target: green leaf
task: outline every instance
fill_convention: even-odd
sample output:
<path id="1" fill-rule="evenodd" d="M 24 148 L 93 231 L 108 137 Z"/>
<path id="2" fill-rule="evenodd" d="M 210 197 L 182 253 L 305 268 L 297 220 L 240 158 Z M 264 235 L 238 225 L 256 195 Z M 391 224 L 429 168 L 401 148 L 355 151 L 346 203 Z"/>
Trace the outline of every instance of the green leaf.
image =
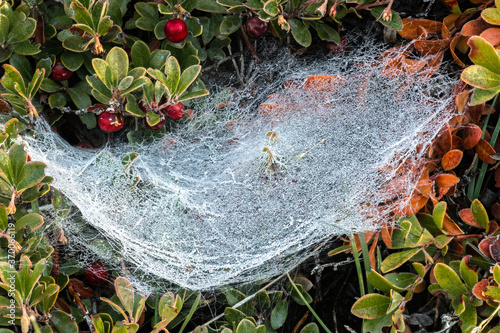
<path id="1" fill-rule="evenodd" d="M 227 14 L 229 13 L 225 7 L 218 4 L 216 1 L 212 0 L 200 0 L 195 8 L 201 11 L 210 12 L 210 13 Z"/>
<path id="2" fill-rule="evenodd" d="M 84 62 L 84 58 L 82 54 L 74 52 L 68 51 L 66 51 L 62 53 L 61 57 L 61 61 L 66 68 L 73 72 L 79 69 L 83 63 Z"/>
<path id="3" fill-rule="evenodd" d="M 208 95 L 209 93 L 210 92 L 206 89 L 202 89 L 202 90 L 195 91 L 190 93 L 186 93 L 182 95 L 178 98 L 178 102 L 180 102 L 192 99 L 197 98 Z"/>
<path id="4" fill-rule="evenodd" d="M 485 22 L 495 25 L 500 25 L 500 10 L 497 8 L 486 8 L 481 12 L 481 16 Z"/>
<path id="5" fill-rule="evenodd" d="M 4 205 L 0 204 L 0 230 L 1 232 L 5 232 L 7 230 L 8 226 L 8 216 L 6 207 Z"/>
<path id="6" fill-rule="evenodd" d="M 319 327 L 318 327 L 316 323 L 312 322 L 303 327 L 299 333 L 320 333 Z"/>
<path id="7" fill-rule="evenodd" d="M 243 319 L 238 325 L 236 329 L 235 333 L 257 333 L 257 331 L 255 325 L 251 321 L 247 319 Z"/>
<path id="8" fill-rule="evenodd" d="M 482 204 L 478 199 L 476 199 L 472 202 L 471 207 L 471 211 L 473 216 L 476 221 L 481 227 L 485 229 L 486 234 L 487 234 L 489 230 L 489 220 L 488 215 L 486 210 Z"/>
<path id="9" fill-rule="evenodd" d="M 271 313 L 271 317 L 270 319 L 272 328 L 276 330 L 281 327 L 285 323 L 288 313 L 288 301 L 286 300 L 282 300 L 278 302 L 274 308 Z"/>
<path id="10" fill-rule="evenodd" d="M 120 81 L 118 85 L 118 89 L 124 91 L 129 88 L 134 80 L 135 79 L 131 76 L 126 76 Z"/>
<path id="11" fill-rule="evenodd" d="M 383 316 L 387 311 L 391 303 L 391 298 L 389 297 L 377 294 L 369 294 L 362 297 L 356 301 L 353 305 L 351 309 L 351 313 L 360 318 L 365 319 L 374 319 Z"/>
<path id="12" fill-rule="evenodd" d="M 221 23 L 220 28 L 220 33 L 224 35 L 229 35 L 237 31 L 240 27 L 242 23 L 241 17 L 232 15 L 228 15 L 226 16 L 225 16 Z"/>
<path id="13" fill-rule="evenodd" d="M 304 24 L 303 22 L 295 18 L 292 18 L 287 21 L 290 25 L 292 34 L 295 40 L 301 45 L 305 47 L 309 47 L 311 45 L 312 39 L 311 33 L 310 33 L 308 29 Z"/>
<path id="14" fill-rule="evenodd" d="M 8 17 L 5 15 L 0 13 L 0 45 L 2 45 L 6 42 L 10 24 Z"/>
<path id="15" fill-rule="evenodd" d="M 100 20 L 98 25 L 97 32 L 100 36 L 104 36 L 108 33 L 109 29 L 113 26 L 113 21 L 108 17 L 110 16 L 107 16 Z"/>
<path id="16" fill-rule="evenodd" d="M 24 87 L 24 81 L 19 71 L 11 65 L 7 64 L 4 64 L 3 67 L 5 71 L 4 75 L 1 80 L 2 85 L 9 91 L 17 95 L 16 84 L 20 87 Z M 24 93 L 25 95 L 25 90 Z"/>
<path id="17" fill-rule="evenodd" d="M 71 99 L 77 108 L 80 110 L 86 109 L 92 105 L 92 102 L 89 95 L 83 91 L 79 89 L 75 88 L 68 88 L 67 91 Z"/>
<path id="18" fill-rule="evenodd" d="M 402 21 L 399 15 L 396 11 L 392 10 L 391 11 L 391 18 L 389 21 L 385 21 L 382 17 L 384 12 L 386 8 L 386 6 L 378 6 L 371 9 L 371 12 L 378 22 L 382 23 L 385 26 L 393 30 L 398 31 L 402 30 L 403 26 Z"/>
<path id="19" fill-rule="evenodd" d="M 476 65 L 481 66 L 492 72 L 500 75 L 500 57 L 493 46 L 489 42 L 483 38 L 478 36 L 473 36 L 467 41 L 470 46 L 470 51 L 469 56 L 472 62 Z"/>
<path id="20" fill-rule="evenodd" d="M 41 215 L 33 213 L 26 215 L 16 221 L 15 226 L 15 231 L 16 233 L 20 230 L 26 227 L 30 227 L 30 230 L 33 231 L 39 228 L 44 223 Z"/>
<path id="21" fill-rule="evenodd" d="M 334 42 L 337 44 L 341 43 L 340 42 L 340 37 L 339 33 L 335 29 L 328 25 L 320 21 L 320 22 L 311 21 L 310 23 L 316 31 L 320 39 L 332 42 Z"/>
<path id="22" fill-rule="evenodd" d="M 80 114 L 79 117 L 82 122 L 82 123 L 86 125 L 87 129 L 92 129 L 96 128 L 97 124 L 96 116 L 92 113 L 83 113 L 85 114 Z"/>
<path id="23" fill-rule="evenodd" d="M 186 90 L 194 81 L 197 77 L 201 70 L 201 66 L 199 65 L 194 65 L 187 68 L 187 69 L 183 71 L 176 89 L 174 95 L 179 96 L 181 96 Z"/>
<path id="24" fill-rule="evenodd" d="M 134 293 L 133 288 L 126 278 L 118 277 L 115 281 L 116 292 L 122 304 L 129 314 L 132 315 L 134 307 Z"/>
<path id="25" fill-rule="evenodd" d="M 12 43 L 17 43 L 28 40 L 34 33 L 36 28 L 36 23 L 35 19 L 31 18 L 27 18 L 25 22 L 19 22 L 13 25 L 12 29 L 9 32 L 7 36 L 7 43 L 14 44 Z"/>
<path id="26" fill-rule="evenodd" d="M 247 317 L 246 314 L 239 310 L 233 308 L 227 307 L 224 311 L 225 318 L 230 324 L 233 328 L 236 328 L 239 322 Z"/>
<path id="27" fill-rule="evenodd" d="M 40 69 L 37 69 L 35 72 L 31 81 L 28 85 L 28 96 L 30 99 L 37 93 L 44 78 L 45 70 L 44 68 Z"/>
<path id="28" fill-rule="evenodd" d="M 275 1 L 277 0 L 269 0 L 264 4 L 263 9 L 268 15 L 272 16 L 276 16 L 279 12 L 278 7 L 278 3 Z"/>
<path id="29" fill-rule="evenodd" d="M 394 253 L 391 254 L 385 258 L 381 265 L 381 271 L 384 273 L 391 271 L 399 267 L 418 253 L 421 250 L 418 248 L 414 248 L 416 249 L 412 249 Z"/>
<path id="30" fill-rule="evenodd" d="M 159 123 L 161 119 L 159 115 L 155 113 L 151 112 L 148 112 L 146 116 L 146 120 L 147 122 L 150 126 L 154 126 Z"/>
<path id="31" fill-rule="evenodd" d="M 14 144 L 16 145 L 12 146 L 9 152 L 10 168 L 10 169 L 12 173 L 13 179 L 16 179 L 16 183 L 19 176 L 22 172 L 22 170 L 25 165 L 27 161 L 28 156 L 24 149 L 24 145 L 20 144 Z"/>
<path id="32" fill-rule="evenodd" d="M 165 66 L 167 58 L 169 57 L 170 53 L 170 51 L 166 50 L 155 50 L 151 55 L 150 61 L 149 64 L 150 67 L 156 69 L 160 69 L 160 70 Z"/>
<path id="33" fill-rule="evenodd" d="M 93 40 L 94 39 L 79 37 L 81 36 L 72 36 L 65 39 L 64 39 L 62 44 L 65 49 L 75 52 L 85 52 L 89 45 Z"/>
<path id="34" fill-rule="evenodd" d="M 434 208 L 433 213 L 433 217 L 435 225 L 437 226 L 440 231 L 443 231 L 443 222 L 446 214 L 447 204 L 445 201 L 440 201 Z"/>
<path id="35" fill-rule="evenodd" d="M 134 116 L 139 117 L 144 117 L 144 113 L 137 104 L 135 97 L 131 94 L 128 94 L 126 98 L 127 98 L 127 103 L 125 107 L 125 110 Z"/>
<path id="36" fill-rule="evenodd" d="M 176 58 L 172 56 L 170 56 L 167 61 L 165 68 L 165 73 L 167 76 L 165 82 L 167 89 L 171 92 L 176 92 L 177 86 L 178 86 L 181 74 L 180 73 L 181 69 L 179 64 Z"/>
<path id="37" fill-rule="evenodd" d="M 114 82 L 118 82 L 122 80 L 126 76 L 128 72 L 129 62 L 127 53 L 122 48 L 118 47 L 113 47 L 109 52 L 106 58 L 106 62 L 108 63 L 110 68 L 113 75 Z"/>
<path id="38" fill-rule="evenodd" d="M 79 331 L 77 323 L 71 317 L 71 316 L 64 312 L 59 310 L 55 310 L 57 311 L 52 311 L 51 314 L 50 320 L 57 332 L 74 333 L 78 333 Z"/>
<path id="39" fill-rule="evenodd" d="M 39 183 L 45 177 L 44 170 L 46 166 L 44 163 L 31 161 L 26 163 L 22 169 L 22 170 L 18 177 L 17 176 L 16 188 L 19 192 L 25 189 L 33 186 Z"/>
<path id="40" fill-rule="evenodd" d="M 110 90 L 114 89 L 114 84 L 110 66 L 109 65 L 105 60 L 99 58 L 96 58 L 92 59 L 92 65 L 96 74 L 101 81 Z M 90 82 L 88 83 L 92 86 Z"/>
<path id="41" fill-rule="evenodd" d="M 482 89 L 489 89 L 496 88 L 500 87 L 500 76 L 493 72 L 482 66 L 476 65 L 472 65 L 463 70 L 461 75 L 461 79 L 467 83 L 475 87 Z"/>
<path id="42" fill-rule="evenodd" d="M 131 49 L 131 55 L 132 63 L 133 61 L 135 67 L 145 67 L 145 68 L 149 67 L 150 60 L 151 56 L 151 53 L 147 44 L 140 40 L 137 40 L 133 45 Z"/>
<path id="43" fill-rule="evenodd" d="M 18 43 L 12 44 L 11 43 L 10 49 L 15 53 L 22 55 L 34 55 L 40 52 L 40 45 L 38 44 L 32 44 L 29 40 Z"/>
<path id="44" fill-rule="evenodd" d="M 485 90 L 479 88 L 475 88 L 470 102 L 469 103 L 470 106 L 474 106 L 477 105 L 482 104 L 490 100 L 497 95 L 500 91 L 500 87 L 496 88 L 494 88 Z"/>
<path id="45" fill-rule="evenodd" d="M 406 285 L 405 288 L 401 288 L 392 283 L 383 276 L 374 270 L 371 270 L 371 271 L 367 273 L 367 278 L 371 285 L 379 290 L 383 292 L 389 292 L 390 290 L 394 290 L 398 292 L 402 292 L 406 290 Z M 410 274 L 412 273 L 407 273 Z"/>
<path id="46" fill-rule="evenodd" d="M 459 271 L 460 271 L 460 275 L 464 281 L 466 286 L 470 291 L 477 284 L 478 280 L 478 276 L 477 269 L 474 268 L 469 265 L 469 262 L 470 256 L 465 256 L 462 260 L 461 259 Z"/>
<path id="47" fill-rule="evenodd" d="M 434 269 L 434 274 L 437 282 L 444 290 L 448 292 L 450 297 L 456 297 L 463 294 L 467 293 L 467 290 L 465 286 L 462 282 L 460 278 L 455 271 L 448 266 L 441 263 L 437 263 Z"/>
<path id="48" fill-rule="evenodd" d="M 58 92 L 51 94 L 48 99 L 50 108 L 54 109 L 57 108 L 61 109 L 62 108 L 66 105 L 67 101 L 64 94 L 61 92 Z"/>

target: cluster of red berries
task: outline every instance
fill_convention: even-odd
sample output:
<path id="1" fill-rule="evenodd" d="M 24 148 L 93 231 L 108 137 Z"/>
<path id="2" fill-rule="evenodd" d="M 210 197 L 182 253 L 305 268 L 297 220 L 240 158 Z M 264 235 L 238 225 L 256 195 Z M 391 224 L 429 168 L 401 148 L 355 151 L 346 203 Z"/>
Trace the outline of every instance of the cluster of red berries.
<path id="1" fill-rule="evenodd" d="M 147 123 L 147 120 L 145 123 L 148 128 L 152 130 L 159 130 L 165 125 L 167 117 L 173 120 L 179 120 L 183 118 L 184 114 L 185 106 L 181 103 L 176 104 L 168 106 L 161 111 L 163 117 L 157 124 L 152 126 Z M 141 105 L 141 109 L 145 114 L 149 111 L 145 105 Z M 157 102 L 153 101 L 152 108 L 156 107 L 156 103 Z"/>

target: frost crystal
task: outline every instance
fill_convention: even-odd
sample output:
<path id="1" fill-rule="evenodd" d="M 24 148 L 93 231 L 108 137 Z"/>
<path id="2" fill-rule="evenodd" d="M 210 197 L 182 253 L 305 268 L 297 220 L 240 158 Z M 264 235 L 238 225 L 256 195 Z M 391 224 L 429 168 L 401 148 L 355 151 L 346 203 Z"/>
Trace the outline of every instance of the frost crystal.
<path id="1" fill-rule="evenodd" d="M 379 209 L 376 214 L 367 212 L 368 207 L 376 207 L 386 198 L 378 192 L 395 174 L 381 172 L 382 166 L 393 161 L 395 156 L 413 156 L 417 160 L 416 144 L 427 144 L 450 116 L 446 108 L 450 101 L 452 80 L 439 75 L 426 83 L 416 80 L 406 92 L 401 93 L 402 78 L 386 78 L 370 56 L 354 54 L 348 57 L 321 59 L 313 63 L 292 59 L 270 61 L 259 69 L 264 75 L 255 79 L 260 93 L 251 99 L 242 92 L 224 109 L 218 108 L 217 93 L 193 107 L 196 118 L 177 127 L 164 138 L 138 145 L 118 144 L 96 151 L 72 147 L 42 124 L 38 124 L 38 137 L 28 142 L 28 149 L 33 159 L 48 163 L 46 173 L 56 178 L 54 185 L 78 207 L 85 220 L 99 230 L 131 266 L 128 270 L 155 275 L 190 289 L 210 289 L 224 284 L 264 279 L 290 268 L 302 259 L 307 249 L 333 235 L 374 228 L 386 211 Z M 307 86 L 306 76 L 319 75 L 339 75 L 340 79 Z M 140 155 L 126 172 L 121 159 L 132 151 Z M 414 187 L 410 181 L 403 192 L 409 193 Z M 133 186 L 136 176 L 141 180 Z M 269 74 L 275 74 L 270 84 Z"/>

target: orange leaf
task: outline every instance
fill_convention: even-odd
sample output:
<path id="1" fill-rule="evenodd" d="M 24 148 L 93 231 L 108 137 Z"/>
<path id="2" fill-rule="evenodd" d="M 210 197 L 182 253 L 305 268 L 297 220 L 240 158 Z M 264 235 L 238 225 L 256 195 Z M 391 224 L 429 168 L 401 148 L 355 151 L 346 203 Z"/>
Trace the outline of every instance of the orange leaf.
<path id="1" fill-rule="evenodd" d="M 453 135 L 452 138 L 452 148 L 453 150 L 457 149 L 461 149 L 463 146 L 463 140 L 459 136 Z"/>
<path id="2" fill-rule="evenodd" d="M 425 180 L 421 180 L 417 182 L 415 186 L 417 191 L 423 196 L 429 198 L 431 194 L 432 186 L 432 184 L 430 180 L 426 179 Z"/>
<path id="3" fill-rule="evenodd" d="M 303 84 L 303 88 L 306 92 L 313 93 L 323 92 L 325 91 L 332 92 L 343 84 L 348 78 L 337 75 L 316 75 L 318 76 L 313 76 L 306 78 Z"/>
<path id="4" fill-rule="evenodd" d="M 451 150 L 452 142 L 452 137 L 450 129 L 448 124 L 446 123 L 445 123 L 442 128 L 439 132 L 433 143 L 433 147 L 434 149 L 439 155 L 444 156 L 447 152 Z"/>
<path id="5" fill-rule="evenodd" d="M 496 154 L 494 149 L 486 140 L 482 139 L 481 138 L 476 146 L 476 151 L 478 155 L 479 158 L 484 162 L 489 164 L 493 164 L 496 163 L 496 160 L 489 156 L 492 154 Z"/>
<path id="6" fill-rule="evenodd" d="M 493 107 L 492 109 L 492 106 L 488 104 L 484 104 L 484 106 L 482 110 L 482 115 L 488 115 L 486 114 L 490 113 L 490 108 L 491 110 L 491 114 L 495 113 L 496 111 L 497 110 Z"/>
<path id="7" fill-rule="evenodd" d="M 470 149 L 477 145 L 480 139 L 481 139 L 482 131 L 477 125 L 473 124 L 469 124 L 463 127 L 465 128 L 462 130 L 463 146 L 464 149 Z"/>
<path id="8" fill-rule="evenodd" d="M 436 177 L 435 182 L 436 186 L 440 187 L 441 188 L 448 188 L 458 183 L 459 182 L 459 178 L 454 175 L 450 174 L 441 174 Z"/>
<path id="9" fill-rule="evenodd" d="M 462 37 L 463 39 L 464 37 L 459 34 L 456 34 L 452 39 L 450 43 L 450 50 L 453 58 L 456 63 L 463 68 L 465 67 L 465 65 L 461 59 L 456 55 L 455 50 L 458 46 L 461 41 Z M 467 41 L 467 38 L 465 38 L 465 42 Z"/>
<path id="10" fill-rule="evenodd" d="M 500 44 L 500 28 L 489 28 L 485 30 L 479 35 L 479 36 L 483 38 L 491 44 L 491 45 L 496 46 Z"/>
<path id="11" fill-rule="evenodd" d="M 459 213 L 460 218 L 467 224 L 473 227 L 483 229 L 477 222 L 473 216 L 471 209 L 467 208 L 466 209 L 462 209 Z"/>
<path id="12" fill-rule="evenodd" d="M 422 27 L 424 29 L 430 34 L 436 34 L 442 31 L 442 24 L 441 22 L 424 19 L 418 19 L 404 18 L 403 20 L 402 18 L 403 28 L 397 33 L 401 36 L 406 39 L 417 39 L 419 36 L 418 31 L 418 27 Z"/>
<path id="13" fill-rule="evenodd" d="M 390 248 L 391 246 L 392 248 L 392 227 L 388 227 L 386 221 L 384 221 L 381 229 L 381 233 L 382 239 L 385 245 Z"/>
<path id="14" fill-rule="evenodd" d="M 463 156 L 463 152 L 459 150 L 451 150 L 445 154 L 442 159 L 441 163 L 442 165 L 444 170 L 447 171 L 453 169 L 459 165 L 461 161 Z"/>
<path id="15" fill-rule="evenodd" d="M 419 71 L 427 64 L 427 60 L 413 60 L 405 58 L 404 57 L 403 64 L 403 69 L 406 73 L 413 74 Z"/>
<path id="16" fill-rule="evenodd" d="M 432 58 L 427 64 L 420 75 L 421 79 L 425 82 L 429 80 L 436 72 L 439 68 L 441 64 L 443 58 L 444 52 L 442 51 L 433 56 Z"/>
<path id="17" fill-rule="evenodd" d="M 451 220 L 447 214 L 445 214 L 443 221 L 443 229 L 446 231 L 450 234 L 455 235 L 459 235 L 463 234 L 463 232 L 457 224 Z"/>
<path id="18" fill-rule="evenodd" d="M 484 295 L 484 292 L 486 292 L 488 287 L 490 286 L 490 279 L 483 279 L 474 285 L 472 292 L 473 293 L 475 297 L 484 301 L 488 301 L 489 300 L 487 296 Z"/>
<path id="19" fill-rule="evenodd" d="M 463 91 L 456 96 L 455 99 L 455 103 L 458 109 L 458 113 L 462 114 L 464 109 L 467 104 L 471 91 L 472 90 L 465 90 L 467 91 Z"/>
<path id="20" fill-rule="evenodd" d="M 399 200 L 395 203 L 395 207 L 394 212 L 400 217 L 413 215 L 419 211 L 420 209 L 424 207 L 428 200 L 429 199 L 425 197 L 420 195 L 414 195 L 409 198 L 404 198 Z"/>
<path id="21" fill-rule="evenodd" d="M 377 267 L 376 265 L 376 261 L 375 252 L 378 242 L 379 233 L 376 233 L 370 249 L 369 252 L 369 258 L 372 269 L 373 268 Z"/>
<path id="22" fill-rule="evenodd" d="M 449 36 L 449 31 L 453 28 L 455 27 L 455 22 L 460 16 L 461 15 L 454 14 L 450 14 L 443 19 L 443 26 L 441 34 L 442 39 L 443 38 L 448 38 Z"/>
<path id="23" fill-rule="evenodd" d="M 418 50 L 421 54 L 425 55 L 430 54 L 435 54 L 447 48 L 450 44 L 450 40 L 448 39 L 439 39 L 437 40 L 416 40 L 414 43 L 416 50 Z"/>

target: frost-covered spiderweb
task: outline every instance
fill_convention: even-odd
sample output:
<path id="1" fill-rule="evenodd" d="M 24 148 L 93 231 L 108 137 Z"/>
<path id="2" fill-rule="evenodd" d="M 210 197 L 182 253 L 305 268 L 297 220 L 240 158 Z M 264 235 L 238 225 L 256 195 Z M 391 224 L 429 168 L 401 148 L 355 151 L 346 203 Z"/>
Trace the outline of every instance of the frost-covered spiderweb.
<path id="1" fill-rule="evenodd" d="M 129 272 L 164 278 L 182 287 L 199 290 L 214 288 L 226 284 L 265 279 L 282 272 L 298 263 L 312 246 L 333 235 L 374 228 L 391 206 L 366 214 L 367 207 L 376 207 L 385 199 L 378 191 L 395 175 L 381 172 L 380 168 L 398 155 L 418 158 L 415 146 L 428 143 L 451 114 L 445 107 L 449 104 L 453 80 L 441 74 L 426 82 L 417 81 L 401 95 L 402 78 L 388 78 L 382 75 L 376 61 L 381 46 L 365 40 L 365 47 L 347 56 L 296 59 L 271 46 L 260 52 L 263 62 L 255 79 L 259 92 L 251 98 L 248 91 L 238 91 L 225 108 L 219 108 L 221 92 L 228 77 L 205 77 L 213 96 L 192 106 L 196 118 L 177 125 L 164 137 L 141 144 L 117 143 L 98 150 L 83 149 L 71 146 L 41 123 L 37 125 L 38 136 L 27 144 L 32 158 L 47 163 L 46 173 L 55 178 L 54 185 L 77 206 L 85 220 L 99 231 L 130 265 Z M 332 84 L 331 89 L 305 92 L 301 85 L 306 77 L 319 74 L 342 75 L 342 84 Z M 259 105 L 273 92 L 283 95 L 271 97 L 269 103 L 284 108 L 278 117 L 259 114 Z M 132 151 L 140 155 L 126 171 L 121 159 Z M 72 241 L 80 246 L 90 245 L 92 241 L 74 232 Z M 411 181 L 402 192 L 409 193 L 413 188 Z M 71 233 L 71 221 L 66 226 Z M 137 176 L 141 180 L 134 185 Z"/>

